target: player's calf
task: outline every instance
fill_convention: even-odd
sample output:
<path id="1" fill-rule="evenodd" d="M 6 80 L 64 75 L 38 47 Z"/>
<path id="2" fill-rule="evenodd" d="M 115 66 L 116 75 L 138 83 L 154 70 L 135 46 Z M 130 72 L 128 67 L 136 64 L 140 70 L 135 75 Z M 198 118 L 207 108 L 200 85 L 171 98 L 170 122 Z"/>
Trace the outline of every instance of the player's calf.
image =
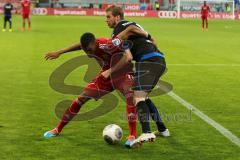
<path id="1" fill-rule="evenodd" d="M 44 137 L 47 138 L 55 137 L 55 136 L 59 135 L 62 130 L 72 119 L 79 111 L 83 104 L 87 102 L 90 98 L 85 97 L 81 96 L 78 97 L 78 98 L 73 101 L 69 107 L 64 113 L 60 121 L 57 126 L 57 127 L 52 130 L 48 131 L 44 133 Z"/>

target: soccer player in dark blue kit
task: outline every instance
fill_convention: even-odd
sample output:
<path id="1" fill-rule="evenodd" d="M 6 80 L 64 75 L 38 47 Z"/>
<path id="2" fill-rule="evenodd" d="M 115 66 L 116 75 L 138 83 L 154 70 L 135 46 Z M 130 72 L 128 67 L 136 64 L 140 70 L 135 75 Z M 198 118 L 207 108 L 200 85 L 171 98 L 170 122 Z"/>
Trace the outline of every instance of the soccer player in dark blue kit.
<path id="1" fill-rule="evenodd" d="M 3 6 L 4 14 L 4 26 L 2 30 L 4 32 L 6 31 L 7 23 L 8 21 L 9 25 L 9 32 L 12 32 L 12 19 L 11 21 L 12 15 L 12 10 L 14 9 L 13 5 L 12 5 L 10 0 L 7 0 L 7 3 Z"/>
<path id="2" fill-rule="evenodd" d="M 134 104 L 137 108 L 138 118 L 141 124 L 142 128 L 142 135 L 137 138 L 134 142 L 129 145 L 133 147 L 144 142 L 149 141 L 153 141 L 157 136 L 161 135 L 165 137 L 171 136 L 168 129 L 167 129 L 160 116 L 156 107 L 153 103 L 148 96 L 149 94 L 156 85 L 166 69 L 166 65 L 164 55 L 158 49 L 150 34 L 146 36 L 133 35 L 125 38 L 131 43 L 126 44 L 127 46 L 130 44 L 130 52 L 126 52 L 118 63 L 102 73 L 105 78 L 108 78 L 111 74 L 116 72 L 123 67 L 128 63 L 133 60 L 136 62 L 135 67 L 134 85 L 133 86 L 134 94 L 133 98 Z M 113 28 L 112 38 L 118 38 L 117 35 L 121 32 L 127 29 L 132 26 L 136 26 L 142 29 L 142 27 L 134 22 L 124 20 L 124 15 L 123 11 L 120 7 L 112 6 L 106 9 L 106 21 L 109 28 Z M 150 115 L 157 125 L 158 131 L 152 133 L 150 127 L 149 119 Z"/>

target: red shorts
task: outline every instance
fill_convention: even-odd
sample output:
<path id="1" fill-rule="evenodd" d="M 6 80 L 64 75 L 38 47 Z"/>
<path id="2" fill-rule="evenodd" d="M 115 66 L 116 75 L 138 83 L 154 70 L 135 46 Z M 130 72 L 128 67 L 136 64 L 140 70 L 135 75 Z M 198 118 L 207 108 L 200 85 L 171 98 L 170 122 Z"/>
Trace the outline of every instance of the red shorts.
<path id="1" fill-rule="evenodd" d="M 22 15 L 23 19 L 25 19 L 29 18 L 30 14 L 31 13 L 23 13 Z"/>
<path id="2" fill-rule="evenodd" d="M 98 74 L 95 79 L 93 79 L 91 83 L 90 82 L 84 90 L 84 95 L 90 98 L 95 98 L 93 99 L 97 100 L 103 96 L 115 90 L 116 89 L 120 91 L 125 97 L 129 95 L 127 94 L 132 94 L 132 92 L 131 88 L 133 84 L 133 76 L 129 74 L 125 74 L 109 79 L 106 80 L 101 74 Z"/>
<path id="3" fill-rule="evenodd" d="M 201 16 L 202 20 L 207 20 L 208 19 L 208 15 L 203 15 Z"/>

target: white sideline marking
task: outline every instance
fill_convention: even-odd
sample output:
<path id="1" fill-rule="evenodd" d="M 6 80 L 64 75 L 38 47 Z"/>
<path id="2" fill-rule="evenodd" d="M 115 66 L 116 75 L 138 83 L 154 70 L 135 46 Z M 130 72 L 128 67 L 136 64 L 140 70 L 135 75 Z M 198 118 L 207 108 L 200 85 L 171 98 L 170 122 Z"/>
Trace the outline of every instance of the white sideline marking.
<path id="1" fill-rule="evenodd" d="M 187 108 L 187 109 L 192 110 L 193 113 L 199 117 L 204 121 L 209 124 L 217 130 L 224 136 L 239 147 L 240 147 L 240 139 L 235 135 L 227 129 L 225 128 L 221 125 L 206 115 L 194 106 L 185 100 L 180 97 L 172 91 L 168 93 L 168 95 L 181 104 Z"/>
<path id="2" fill-rule="evenodd" d="M 170 66 L 207 66 L 205 67 L 212 66 L 217 66 L 222 67 L 220 66 L 225 67 L 240 67 L 240 64 L 167 64 Z"/>

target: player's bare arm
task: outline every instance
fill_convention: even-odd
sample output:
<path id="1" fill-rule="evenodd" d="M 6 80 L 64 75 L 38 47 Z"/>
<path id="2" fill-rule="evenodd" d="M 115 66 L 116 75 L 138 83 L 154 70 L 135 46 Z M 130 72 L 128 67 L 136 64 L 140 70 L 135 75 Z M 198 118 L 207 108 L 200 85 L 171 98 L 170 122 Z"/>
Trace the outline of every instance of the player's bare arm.
<path id="1" fill-rule="evenodd" d="M 45 55 L 45 59 L 48 60 L 48 59 L 51 60 L 58 58 L 59 56 L 65 53 L 75 51 L 83 49 L 81 48 L 81 44 L 79 43 L 75 43 L 77 44 L 74 44 L 66 48 L 56 51 L 49 52 Z"/>
<path id="2" fill-rule="evenodd" d="M 129 36 L 134 35 L 140 35 L 144 37 L 149 38 L 149 39 L 157 48 L 157 44 L 154 38 L 150 36 L 150 34 L 149 33 L 134 25 L 131 25 L 128 27 L 123 31 L 117 35 L 117 37 L 123 40 L 129 39 L 128 38 Z"/>
<path id="3" fill-rule="evenodd" d="M 107 70 L 101 73 L 104 78 L 107 79 L 111 76 L 110 75 L 116 72 L 122 68 L 127 64 L 130 63 L 133 58 L 131 53 L 129 49 L 127 49 L 120 60 L 116 63 L 117 64 Z"/>
<path id="4" fill-rule="evenodd" d="M 144 37 L 148 37 L 148 33 L 145 31 L 136 26 L 132 25 L 131 25 L 128 27 L 123 31 L 117 35 L 117 37 L 124 40 L 128 39 L 129 36 L 134 35 L 139 35 Z"/>

